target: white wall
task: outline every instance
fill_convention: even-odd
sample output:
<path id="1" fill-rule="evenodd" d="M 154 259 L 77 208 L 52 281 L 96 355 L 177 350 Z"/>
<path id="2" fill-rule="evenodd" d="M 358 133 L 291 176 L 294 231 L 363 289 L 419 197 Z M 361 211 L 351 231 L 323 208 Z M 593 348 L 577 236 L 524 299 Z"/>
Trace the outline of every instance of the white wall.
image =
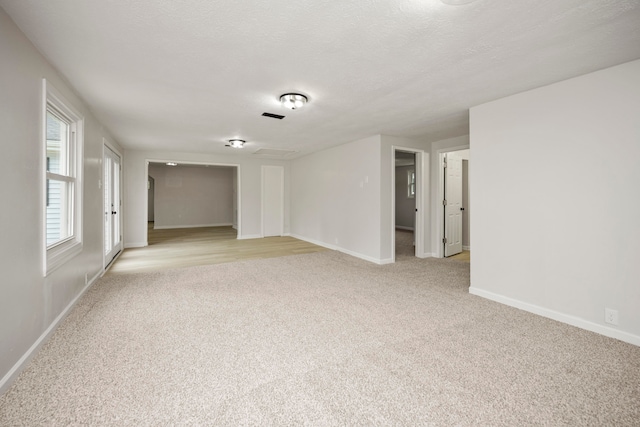
<path id="1" fill-rule="evenodd" d="M 0 138 L 3 148 L 3 166 L 0 173 L 4 185 L 0 186 L 0 194 L 6 202 L 1 210 L 0 227 L 0 269 L 2 273 L 0 292 L 0 392 L 4 391 L 23 363 L 44 340 L 70 305 L 86 288 L 85 276 L 89 283 L 103 271 L 103 197 L 99 182 L 102 178 L 103 136 L 116 143 L 73 90 L 26 38 L 0 8 L 0 105 Z M 43 216 L 43 153 L 41 137 L 42 85 L 44 77 L 84 116 L 84 129 L 83 248 L 82 252 L 45 278 L 43 274 L 43 247 L 44 243 Z"/>
<path id="2" fill-rule="evenodd" d="M 377 135 L 308 155 L 292 161 L 291 170 L 291 198 L 292 202 L 291 227 L 293 236 L 328 247 L 377 263 L 393 262 L 392 253 L 394 227 L 393 216 L 394 202 L 392 188 L 392 178 L 395 170 L 394 159 L 394 146 L 424 150 L 429 147 L 428 143 L 406 138 L 399 138 L 383 135 Z M 425 215 L 423 226 L 426 230 L 423 244 L 428 250 L 430 238 L 429 227 L 429 215 Z M 419 184 L 425 189 L 428 185 L 428 152 L 423 154 L 424 168 L 424 182 Z"/>
<path id="3" fill-rule="evenodd" d="M 235 167 L 191 167 L 178 165 L 174 167 L 151 163 L 149 167 L 149 174 L 155 181 L 155 228 L 175 228 L 213 226 L 232 225 L 233 209 L 233 175 L 237 173 Z"/>
<path id="4" fill-rule="evenodd" d="M 473 260 L 471 264 L 471 292 L 588 329 L 640 345 L 640 227 L 638 222 L 640 209 L 640 61 L 635 61 L 495 101 L 471 109 L 471 140 L 474 161 L 471 165 L 473 248 Z M 619 326 L 611 326 L 604 322 L 605 306 L 619 311 Z"/>
<path id="5" fill-rule="evenodd" d="M 148 151 L 126 150 L 125 155 L 124 167 L 125 173 L 124 195 L 127 208 L 124 217 L 124 239 L 125 247 L 139 247 L 147 245 L 147 161 L 175 161 L 179 163 L 186 163 L 207 164 L 229 166 L 238 166 L 240 171 L 240 178 L 238 182 L 238 187 L 240 194 L 239 217 L 240 221 L 238 238 L 243 239 L 260 237 L 261 229 L 261 165 L 280 165 L 285 167 L 285 233 L 289 233 L 289 165 L 288 161 L 255 158 L 231 154 L 223 156 L 210 154 L 155 151 Z"/>
<path id="6" fill-rule="evenodd" d="M 340 250 L 377 263 L 380 259 L 380 136 L 375 136 L 324 150 L 292 161 L 291 168 L 291 234 L 296 237 Z"/>

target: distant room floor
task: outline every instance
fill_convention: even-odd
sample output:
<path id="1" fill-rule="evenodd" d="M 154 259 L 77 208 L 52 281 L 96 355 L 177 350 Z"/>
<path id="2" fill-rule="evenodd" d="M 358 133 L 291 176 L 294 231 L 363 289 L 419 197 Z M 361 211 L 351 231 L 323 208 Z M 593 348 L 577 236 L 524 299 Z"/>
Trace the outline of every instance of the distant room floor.
<path id="1" fill-rule="evenodd" d="M 163 269 L 225 263 L 249 259 L 272 258 L 290 255 L 318 252 L 327 249 L 292 237 L 271 237 L 256 239 L 237 240 L 237 231 L 230 226 L 220 227 L 210 227 L 167 229 L 153 229 L 153 223 L 149 223 L 148 236 L 149 246 L 142 248 L 134 248 L 126 249 L 110 268 L 109 274 L 140 272 L 145 272 Z"/>
<path id="2" fill-rule="evenodd" d="M 396 229 L 395 232 L 396 239 L 395 248 L 396 259 L 401 259 L 407 257 L 414 257 L 415 255 L 414 238 L 412 230 Z M 449 259 L 470 262 L 470 250 L 464 250 L 460 253 L 447 258 Z"/>

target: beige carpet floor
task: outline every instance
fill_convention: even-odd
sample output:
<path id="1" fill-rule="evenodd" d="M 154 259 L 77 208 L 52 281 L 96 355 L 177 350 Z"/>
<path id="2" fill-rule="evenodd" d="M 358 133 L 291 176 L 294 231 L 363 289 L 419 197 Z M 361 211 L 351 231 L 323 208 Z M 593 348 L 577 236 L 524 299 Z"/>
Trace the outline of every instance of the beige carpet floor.
<path id="1" fill-rule="evenodd" d="M 96 282 L 0 401 L 0 426 L 115 425 L 309 425 L 460 426 L 582 425 L 637 426 L 640 419 L 640 348 L 469 295 L 469 263 L 443 259 L 405 258 L 394 264 L 379 266 L 329 250 L 317 253 L 144 273 L 108 275 Z"/>

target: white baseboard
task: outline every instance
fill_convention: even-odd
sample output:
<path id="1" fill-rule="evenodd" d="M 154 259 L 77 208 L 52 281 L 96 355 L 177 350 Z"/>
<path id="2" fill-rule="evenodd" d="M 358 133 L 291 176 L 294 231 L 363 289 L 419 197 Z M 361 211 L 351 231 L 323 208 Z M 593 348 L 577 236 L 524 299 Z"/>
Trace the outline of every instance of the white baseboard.
<path id="1" fill-rule="evenodd" d="M 339 250 L 336 246 L 325 243 L 314 239 L 305 237 L 291 232 L 290 236 L 300 240 L 304 241 L 332 250 Z"/>
<path id="2" fill-rule="evenodd" d="M 395 262 L 392 258 L 384 259 L 379 259 L 366 255 L 339 247 L 335 248 L 338 251 L 357 258 L 380 265 L 390 264 Z"/>
<path id="3" fill-rule="evenodd" d="M 379 259 L 343 248 L 339 246 L 335 245 L 328 244 L 317 240 L 291 233 L 291 237 L 311 243 L 328 249 L 333 250 L 344 253 L 351 256 L 362 259 L 369 262 L 375 263 L 381 265 L 392 263 L 395 261 L 391 258 L 387 259 Z"/>
<path id="4" fill-rule="evenodd" d="M 416 257 L 421 258 L 421 259 L 434 257 L 434 254 L 429 252 L 426 252 L 422 254 L 416 254 Z"/>
<path id="5" fill-rule="evenodd" d="M 478 296 L 503 304 L 564 323 L 609 337 L 614 338 L 640 347 L 640 336 L 635 335 L 573 316 L 511 298 L 484 290 L 472 287 L 468 288 L 470 294 Z"/>
<path id="6" fill-rule="evenodd" d="M 82 291 L 81 296 L 88 288 L 88 287 L 92 285 L 97 279 L 101 278 L 104 274 L 104 272 L 102 271 L 98 271 L 92 278 L 88 280 L 86 284 L 84 289 Z M 77 296 L 76 300 L 78 298 Z M 121 251 L 120 254 L 122 253 Z"/>
<path id="7" fill-rule="evenodd" d="M 233 224 L 231 223 L 217 223 L 213 224 L 208 224 L 186 225 L 177 225 L 155 226 L 154 224 L 154 229 L 177 229 L 192 228 L 215 227 L 229 226 L 233 226 Z"/>
<path id="8" fill-rule="evenodd" d="M 410 231 L 414 231 L 414 227 L 410 227 L 397 225 L 394 227 L 397 229 Z"/>
<path id="9" fill-rule="evenodd" d="M 81 291 L 53 321 L 49 326 L 34 343 L 14 365 L 0 381 L 0 395 L 4 394 L 9 388 L 13 382 L 27 365 L 30 360 L 35 356 L 40 349 L 47 341 L 55 331 L 64 318 L 66 317 L 77 302 L 102 274 L 100 270 L 93 278 L 91 278 Z"/>
<path id="10" fill-rule="evenodd" d="M 239 240 L 252 239 L 263 238 L 263 236 L 259 234 L 255 234 L 253 235 L 247 235 L 237 236 L 238 241 Z"/>
<path id="11" fill-rule="evenodd" d="M 465 250 L 469 251 L 471 250 L 470 247 L 471 246 L 462 246 L 462 249 Z"/>
<path id="12" fill-rule="evenodd" d="M 124 246 L 125 249 L 134 248 L 139 248 L 148 246 L 148 243 L 146 242 L 134 242 L 132 243 L 125 243 Z"/>

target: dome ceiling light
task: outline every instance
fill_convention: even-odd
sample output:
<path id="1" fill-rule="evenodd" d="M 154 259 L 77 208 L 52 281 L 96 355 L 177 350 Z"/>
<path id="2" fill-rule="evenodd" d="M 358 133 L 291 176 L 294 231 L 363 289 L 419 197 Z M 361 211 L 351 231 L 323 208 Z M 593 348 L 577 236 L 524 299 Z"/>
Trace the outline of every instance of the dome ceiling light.
<path id="1" fill-rule="evenodd" d="M 283 107 L 294 110 L 302 107 L 308 102 L 308 98 L 304 95 L 297 93 L 287 93 L 280 96 L 280 101 Z"/>
<path id="2" fill-rule="evenodd" d="M 243 146 L 246 142 L 245 140 L 237 139 L 231 139 L 230 141 L 229 139 L 227 146 L 234 148 L 242 148 Z"/>

